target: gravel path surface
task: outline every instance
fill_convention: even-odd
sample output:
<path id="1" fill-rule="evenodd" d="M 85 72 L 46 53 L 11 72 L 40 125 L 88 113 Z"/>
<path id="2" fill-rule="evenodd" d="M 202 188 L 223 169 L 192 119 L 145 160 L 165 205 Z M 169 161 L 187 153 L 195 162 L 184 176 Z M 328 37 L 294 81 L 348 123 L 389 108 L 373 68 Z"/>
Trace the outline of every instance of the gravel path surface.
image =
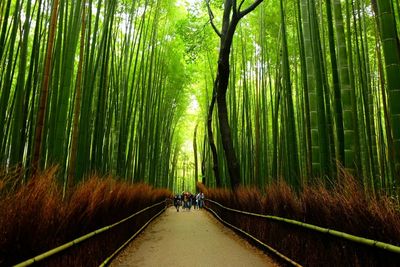
<path id="1" fill-rule="evenodd" d="M 183 266 L 187 267 L 202 266 L 222 266 L 226 267 L 243 266 L 279 266 L 271 259 L 261 251 L 254 247 L 244 240 L 239 237 L 231 230 L 223 225 L 204 210 L 199 210 L 183 211 L 177 212 L 175 208 L 171 207 L 163 214 L 153 222 L 112 262 L 111 266 Z"/>

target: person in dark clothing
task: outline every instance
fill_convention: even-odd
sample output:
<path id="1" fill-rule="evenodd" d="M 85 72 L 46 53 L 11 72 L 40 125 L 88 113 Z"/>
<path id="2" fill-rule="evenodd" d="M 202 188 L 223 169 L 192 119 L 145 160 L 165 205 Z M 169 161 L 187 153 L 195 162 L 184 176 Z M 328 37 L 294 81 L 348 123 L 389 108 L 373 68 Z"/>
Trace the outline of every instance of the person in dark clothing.
<path id="1" fill-rule="evenodd" d="M 178 194 L 174 196 L 174 205 L 177 210 L 177 212 L 179 212 L 179 208 L 181 204 L 181 196 Z"/>

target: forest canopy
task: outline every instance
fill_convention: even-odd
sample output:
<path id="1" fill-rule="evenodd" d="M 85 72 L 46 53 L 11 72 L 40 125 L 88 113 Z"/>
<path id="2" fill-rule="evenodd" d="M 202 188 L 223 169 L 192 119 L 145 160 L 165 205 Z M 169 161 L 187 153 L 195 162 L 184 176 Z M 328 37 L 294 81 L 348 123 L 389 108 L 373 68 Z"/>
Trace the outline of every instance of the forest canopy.
<path id="1" fill-rule="evenodd" d="M 321 183 L 329 187 L 341 179 L 343 171 L 355 176 L 368 194 L 397 195 L 400 181 L 400 9 L 399 0 L 270 0 L 266 1 L 206 0 L 145 0 L 123 1 L 91 0 L 5 0 L 0 3 L 0 163 L 6 171 L 18 168 L 25 170 L 27 179 L 38 170 L 54 165 L 59 165 L 59 182 L 71 187 L 91 173 L 112 174 L 126 181 L 143 182 L 177 191 L 194 189 L 196 181 L 202 181 L 208 186 L 234 187 L 232 176 L 236 176 L 240 185 L 252 185 L 262 188 L 275 181 L 284 181 L 297 190 L 305 185 Z M 233 40 L 229 45 L 226 96 L 214 89 L 225 81 L 220 62 L 226 36 L 224 26 L 226 21 L 233 23 Z M 221 125 L 222 104 L 223 99 L 226 103 L 227 121 Z M 226 128 L 230 131 L 231 153 L 226 148 Z M 237 173 L 233 172 L 230 165 L 232 156 L 237 160 Z"/>

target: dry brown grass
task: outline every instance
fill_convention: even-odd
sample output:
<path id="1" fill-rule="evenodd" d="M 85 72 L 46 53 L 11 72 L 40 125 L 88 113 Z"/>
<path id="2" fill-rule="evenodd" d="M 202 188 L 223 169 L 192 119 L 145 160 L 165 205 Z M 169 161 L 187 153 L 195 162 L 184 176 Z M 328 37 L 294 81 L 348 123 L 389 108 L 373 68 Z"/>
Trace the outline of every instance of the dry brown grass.
<path id="1" fill-rule="evenodd" d="M 364 192 L 351 175 L 342 172 L 341 181 L 333 189 L 329 190 L 321 186 L 306 187 L 301 193 L 297 194 L 287 184 L 279 183 L 266 187 L 265 194 L 254 188 L 249 189 L 241 188 L 234 193 L 223 189 L 208 189 L 199 183 L 200 190 L 205 190 L 206 197 L 232 208 L 293 219 L 327 228 L 333 229 L 360 236 L 393 244 L 400 246 L 400 214 L 398 205 L 394 203 L 387 197 L 371 198 L 367 197 Z M 217 211 L 225 220 L 243 229 L 303 265 L 308 266 L 399 266 L 400 256 L 392 253 L 342 240 L 334 237 L 293 226 L 230 212 L 221 209 L 211 203 L 206 204 Z"/>
<path id="2" fill-rule="evenodd" d="M 57 168 L 53 167 L 45 171 L 36 178 L 25 184 L 21 183 L 22 175 L 15 175 L 11 178 L 5 174 L 0 174 L 0 265 L 8 266 L 23 261 L 92 231 L 120 220 L 152 204 L 163 200 L 172 194 L 166 190 L 156 189 L 144 184 L 133 185 L 116 181 L 110 177 L 92 176 L 85 182 L 76 187 L 66 200 L 62 200 L 62 192 L 60 186 L 56 183 Z M 147 213 L 137 217 L 112 230 L 110 233 L 102 234 L 76 248 L 72 248 L 60 257 L 56 256 L 44 264 L 58 266 L 97 266 L 99 262 L 108 256 L 145 222 L 164 206 L 158 206 Z"/>

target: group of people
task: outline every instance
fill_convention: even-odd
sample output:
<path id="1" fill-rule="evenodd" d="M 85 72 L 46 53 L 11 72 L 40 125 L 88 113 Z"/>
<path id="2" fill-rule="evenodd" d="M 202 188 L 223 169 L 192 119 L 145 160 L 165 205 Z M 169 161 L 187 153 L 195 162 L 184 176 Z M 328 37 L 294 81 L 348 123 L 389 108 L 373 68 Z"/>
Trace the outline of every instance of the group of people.
<path id="1" fill-rule="evenodd" d="M 200 192 L 195 195 L 189 192 L 183 192 L 180 194 L 176 194 L 174 197 L 174 205 L 177 210 L 178 213 L 181 206 L 183 210 L 185 210 L 190 211 L 193 205 L 194 209 L 202 209 L 204 205 L 204 193 Z"/>

